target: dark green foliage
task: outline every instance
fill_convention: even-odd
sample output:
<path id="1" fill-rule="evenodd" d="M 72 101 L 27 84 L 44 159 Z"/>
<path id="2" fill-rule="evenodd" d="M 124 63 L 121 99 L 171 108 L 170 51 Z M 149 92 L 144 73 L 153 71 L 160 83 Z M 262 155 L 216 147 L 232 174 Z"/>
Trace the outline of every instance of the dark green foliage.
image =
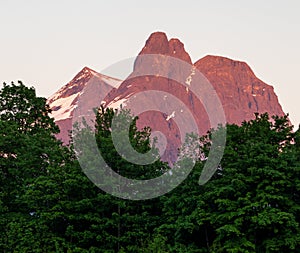
<path id="1" fill-rule="evenodd" d="M 231 124 L 227 129 L 227 143 L 220 170 L 210 182 L 203 187 L 204 193 L 202 197 L 203 203 L 198 214 L 206 217 L 209 225 L 216 234 L 212 234 L 209 238 L 210 248 L 215 252 L 298 252 L 300 242 L 299 213 L 299 200 L 294 197 L 299 191 L 295 187 L 295 181 L 299 176 L 299 165 L 292 155 L 293 143 L 293 134 L 286 118 L 273 117 L 271 121 L 267 114 L 256 115 L 256 119 L 245 123 L 240 127 Z"/>
<path id="2" fill-rule="evenodd" d="M 270 120 L 267 114 L 256 115 L 256 119 L 242 124 L 242 126 L 227 125 L 227 142 L 223 159 L 219 168 L 211 180 L 203 186 L 196 185 L 203 167 L 203 162 L 199 161 L 187 179 L 172 192 L 161 198 L 164 206 L 163 213 L 165 222 L 156 231 L 166 237 L 171 251 L 180 252 L 179 248 L 183 245 L 187 252 L 299 252 L 300 239 L 299 218 L 299 176 L 300 171 L 299 162 L 299 152 L 297 141 L 298 131 L 294 135 L 286 117 L 275 117 Z M 204 137 L 199 140 L 204 154 L 210 145 L 209 138 Z"/>
<path id="3" fill-rule="evenodd" d="M 3 87 L 0 91 L 0 112 L 1 110 L 0 119 L 3 121 L 15 122 L 17 124 L 19 132 L 35 134 L 35 133 L 43 131 L 48 131 L 52 133 L 58 133 L 58 128 L 55 124 L 53 120 L 47 115 L 51 112 L 49 107 L 46 103 L 46 99 L 41 97 L 36 97 L 35 89 L 27 87 L 19 81 L 17 86 L 13 83 L 9 85 L 4 83 Z"/>
<path id="4" fill-rule="evenodd" d="M 293 132 L 286 117 L 274 117 L 270 119 L 267 114 L 257 115 L 253 121 L 245 122 L 240 126 L 227 125 L 227 142 L 223 158 L 217 171 L 208 183 L 200 187 L 198 183 L 210 146 L 210 135 L 199 138 L 190 134 L 184 147 L 187 155 L 200 156 L 192 172 L 177 188 L 165 195 L 155 199 L 139 201 L 124 200 L 114 197 L 95 186 L 81 170 L 71 147 L 64 147 L 54 136 L 58 129 L 49 115 L 50 111 L 45 99 L 36 97 L 35 90 L 20 84 L 5 85 L 0 92 L 0 252 L 154 252 L 158 253 L 177 252 L 300 252 L 300 144 L 300 130 Z M 99 149 L 107 164 L 123 176 L 135 179 L 147 179 L 156 177 L 168 170 L 168 166 L 160 161 L 145 165 L 137 165 L 128 161 L 118 153 L 113 141 L 111 130 L 113 117 L 119 117 L 123 120 L 117 124 L 129 125 L 129 132 L 119 131 L 115 137 L 121 139 L 128 134 L 131 146 L 138 152 L 144 154 L 150 151 L 150 128 L 138 130 L 136 126 L 137 118 L 133 118 L 129 112 L 117 112 L 111 109 L 98 108 L 96 120 L 96 138 Z M 88 141 L 88 132 L 83 129 L 77 133 Z M 91 153 L 86 162 L 92 159 L 95 154 Z M 192 138 L 199 143 L 191 142 Z"/>
<path id="5" fill-rule="evenodd" d="M 160 176 L 165 170 L 165 166 L 162 162 L 158 161 L 156 163 L 149 165 L 138 165 L 138 162 L 130 162 L 126 160 L 126 158 L 122 157 L 115 148 L 116 142 L 114 144 L 112 137 L 112 120 L 114 117 L 118 128 L 114 131 L 115 138 L 120 146 L 124 146 L 128 145 L 124 141 L 126 136 L 128 136 L 130 145 L 137 153 L 142 154 L 153 151 L 155 156 L 158 152 L 150 148 L 150 135 L 151 133 L 150 128 L 146 127 L 139 131 L 136 126 L 137 117 L 132 116 L 129 111 L 125 111 L 117 112 L 110 108 L 106 109 L 100 107 L 96 117 L 96 139 L 101 155 L 110 167 L 122 176 L 133 179 L 148 179 Z M 133 154 L 130 158 L 134 157 Z"/>
<path id="6" fill-rule="evenodd" d="M 48 115 L 49 109 L 44 98 L 36 97 L 34 88 L 28 88 L 19 81 L 18 85 L 13 84 L 4 86 L 0 92 L 0 178 L 1 182 L 0 221 L 0 249 L 4 252 L 29 252 L 35 250 L 35 252 L 44 252 L 51 248 L 55 247 L 55 240 L 52 241 L 52 236 L 47 227 L 43 227 L 42 220 L 37 215 L 39 208 L 48 208 L 45 206 L 31 206 L 31 198 L 28 199 L 28 193 L 36 187 L 36 182 L 42 178 L 51 178 L 53 170 L 62 166 L 65 162 L 64 154 L 67 152 L 56 139 L 54 135 L 59 130 L 52 120 Z"/>

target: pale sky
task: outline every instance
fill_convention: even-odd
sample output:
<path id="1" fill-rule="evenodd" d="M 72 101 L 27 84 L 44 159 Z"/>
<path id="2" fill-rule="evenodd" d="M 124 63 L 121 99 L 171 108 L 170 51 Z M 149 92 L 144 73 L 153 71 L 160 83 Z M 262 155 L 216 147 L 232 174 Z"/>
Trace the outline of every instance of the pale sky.
<path id="1" fill-rule="evenodd" d="M 144 45 L 146 40 L 152 32 L 162 31 L 167 33 L 168 38 L 177 37 L 185 44 L 185 48 L 194 62 L 208 54 L 219 55 L 247 62 L 260 79 L 273 86 L 284 111 L 289 113 L 293 124 L 297 127 L 300 122 L 300 96 L 300 1 L 296 0 L 279 1 L 264 0 L 239 1 L 231 0 L 206 1 L 196 0 L 172 1 L 154 0 L 142 1 L 134 0 L 130 1 L 74 0 L 49 1 L 33 0 L 0 0 L 0 83 L 21 80 L 26 84 L 35 87 L 39 96 L 48 97 L 69 81 L 85 66 L 89 67 L 99 72 L 117 62 L 137 55 Z"/>

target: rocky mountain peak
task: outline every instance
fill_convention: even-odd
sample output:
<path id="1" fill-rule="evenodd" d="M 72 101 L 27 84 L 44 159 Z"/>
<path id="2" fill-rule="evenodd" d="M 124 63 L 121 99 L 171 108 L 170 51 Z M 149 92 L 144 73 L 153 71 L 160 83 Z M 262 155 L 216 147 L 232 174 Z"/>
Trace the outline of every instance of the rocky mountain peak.
<path id="1" fill-rule="evenodd" d="M 133 72 L 123 81 L 100 74 L 87 67 L 83 68 L 75 77 L 48 100 L 53 111 L 53 115 L 62 132 L 57 137 L 68 143 L 68 132 L 72 127 L 71 123 L 74 109 L 77 105 L 77 98 L 85 93 L 82 91 L 93 75 L 104 97 L 105 106 L 117 109 L 128 107 L 137 99 L 132 108 L 137 111 L 142 111 L 149 106 L 155 105 L 155 108 L 167 108 L 165 113 L 158 110 L 149 110 L 139 115 L 138 128 L 149 126 L 154 132 L 159 131 L 166 134 L 168 142 L 163 160 L 172 162 L 176 160 L 177 152 L 181 142 L 180 133 L 175 120 L 180 118 L 184 111 L 190 111 L 194 116 L 199 130 L 202 135 L 211 127 L 208 116 L 202 103 L 193 93 L 192 88 L 201 86 L 195 75 L 196 68 L 205 76 L 215 90 L 220 100 L 228 123 L 241 124 L 243 121 L 253 119 L 256 112 L 261 113 L 267 112 L 271 115 L 283 116 L 284 114 L 273 88 L 259 79 L 245 62 L 230 59 L 225 57 L 209 55 L 198 60 L 195 64 L 191 64 L 191 58 L 184 48 L 184 44 L 178 39 L 168 39 L 164 32 L 156 32 L 151 34 L 135 61 Z M 174 97 L 178 98 L 184 106 L 172 109 L 174 105 Z M 164 56 L 173 56 L 190 64 L 183 64 Z M 147 91 L 159 91 L 159 94 L 165 94 L 161 97 L 156 93 L 151 97 Z M 91 100 L 97 100 L 101 98 L 91 96 Z M 187 87 L 179 83 L 184 83 L 192 87 Z M 142 57 L 148 54 L 153 55 L 149 57 Z"/>
<path id="2" fill-rule="evenodd" d="M 250 77 L 255 77 L 254 73 L 247 63 L 240 61 L 235 60 L 220 56 L 208 55 L 198 60 L 194 65 L 201 71 L 205 73 L 217 72 L 221 73 L 224 72 L 233 74 L 234 73 L 242 73 Z"/>
<path id="3" fill-rule="evenodd" d="M 56 100 L 63 97 L 68 97 L 78 93 L 79 92 L 83 89 L 85 85 L 88 81 L 96 72 L 93 70 L 87 67 L 84 67 L 71 81 L 64 86 L 58 91 L 50 97 L 48 99 L 48 103 L 52 104 L 51 103 Z"/>
<path id="4" fill-rule="evenodd" d="M 169 40 L 169 55 L 180 59 L 185 61 L 191 64 L 193 64 L 192 63 L 191 59 L 189 55 L 185 50 L 184 45 L 179 39 L 173 38 Z"/>
<path id="5" fill-rule="evenodd" d="M 145 45 L 139 54 L 139 55 L 146 54 L 158 54 L 172 56 L 178 58 L 187 62 L 191 64 L 191 59 L 189 55 L 185 50 L 184 48 L 184 44 L 178 39 L 173 38 L 169 40 L 168 39 L 166 34 L 162 32 L 155 32 L 150 35 L 145 44 Z"/>
<path id="6" fill-rule="evenodd" d="M 272 86 L 269 85 L 260 80 L 254 73 L 247 63 L 240 61 L 230 59 L 225 57 L 208 55 L 196 62 L 195 66 L 199 71 L 203 73 L 210 82 L 216 91 L 222 102 L 228 123 L 240 124 L 244 120 L 248 120 L 253 119 L 255 112 L 263 113 L 267 112 L 271 115 L 276 115 L 283 116 L 284 114 L 277 97 Z"/>
<path id="7" fill-rule="evenodd" d="M 148 39 L 146 41 L 145 45 L 139 54 L 139 55 L 144 54 L 168 54 L 169 52 L 169 43 L 166 34 L 162 32 L 154 32 L 156 33 L 152 33 Z"/>

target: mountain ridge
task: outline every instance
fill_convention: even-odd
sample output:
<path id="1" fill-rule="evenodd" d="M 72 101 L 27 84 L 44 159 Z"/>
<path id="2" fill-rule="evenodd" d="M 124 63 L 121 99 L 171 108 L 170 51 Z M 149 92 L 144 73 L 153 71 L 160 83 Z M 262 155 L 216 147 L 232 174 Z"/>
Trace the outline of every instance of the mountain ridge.
<path id="1" fill-rule="evenodd" d="M 108 89 L 104 88 L 103 92 L 108 91 L 103 104 L 116 109 L 126 104 L 134 96 L 147 90 L 159 90 L 179 98 L 196 117 L 202 135 L 210 128 L 209 118 L 202 104 L 190 90 L 190 85 L 198 85 L 194 79 L 196 70 L 200 71 L 211 84 L 219 97 L 225 113 L 227 123 L 241 124 L 243 121 L 253 119 L 256 112 L 261 113 L 267 112 L 271 115 L 284 116 L 283 111 L 273 87 L 260 80 L 246 62 L 233 60 L 227 57 L 212 55 L 208 55 L 192 63 L 191 58 L 184 48 L 184 44 L 178 39 L 168 39 L 166 34 L 162 32 L 157 32 L 150 35 L 145 44 L 136 58 L 132 72 L 127 79 L 123 81 L 103 75 L 87 67 L 83 68 L 72 80 L 48 99 L 50 106 L 54 112 L 55 121 L 63 131 L 58 137 L 67 143 L 66 132 L 71 129 L 72 110 L 76 107 L 77 99 L 92 76 L 98 78 L 101 87 L 109 87 Z M 138 127 L 149 126 L 155 131 L 165 131 L 171 144 L 167 148 L 172 155 L 168 155 L 164 159 L 168 161 L 174 161 L 177 150 L 180 144 L 179 130 L 174 120 L 184 108 L 182 108 L 167 115 L 152 112 L 139 114 Z M 69 105 L 69 115 L 64 119 L 57 117 L 57 100 L 69 98 L 73 101 Z M 137 106 L 141 110 L 151 103 L 173 106 L 169 96 L 160 100 L 156 98 L 143 98 Z M 159 73 L 171 78 L 164 78 L 158 75 L 150 76 L 140 76 L 150 67 Z M 179 59 L 170 65 L 168 61 L 173 57 Z M 181 80 L 185 87 L 172 79 Z M 180 60 L 184 62 L 187 69 L 181 64 Z M 147 59 L 147 55 L 152 56 Z"/>

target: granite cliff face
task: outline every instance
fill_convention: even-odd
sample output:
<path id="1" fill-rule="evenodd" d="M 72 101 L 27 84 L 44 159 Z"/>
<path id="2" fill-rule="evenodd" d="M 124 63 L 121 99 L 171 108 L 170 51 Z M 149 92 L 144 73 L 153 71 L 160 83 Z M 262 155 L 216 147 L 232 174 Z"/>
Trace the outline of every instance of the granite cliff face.
<path id="1" fill-rule="evenodd" d="M 188 111 L 192 114 L 198 127 L 200 134 L 204 134 L 211 126 L 209 118 L 202 103 L 192 91 L 204 85 L 203 78 L 212 85 L 222 105 L 228 123 L 240 124 L 245 120 L 253 119 L 255 112 L 263 113 L 267 112 L 271 115 L 285 115 L 272 86 L 268 85 L 257 78 L 249 66 L 245 63 L 218 56 L 207 56 L 197 61 L 193 64 L 189 55 L 185 50 L 183 43 L 176 39 L 168 39 L 165 33 L 158 32 L 151 35 L 135 61 L 133 71 L 126 80 L 122 81 L 102 75 L 87 68 L 83 69 L 74 79 L 55 94 L 49 98 L 48 102 L 53 111 L 54 118 L 61 129 L 59 137 L 65 142 L 69 139 L 66 134 L 71 127 L 72 112 L 76 106 L 78 96 L 82 94 L 85 86 L 92 76 L 98 78 L 100 86 L 106 96 L 103 102 L 106 107 L 120 108 L 130 105 L 134 112 L 146 111 L 139 114 L 138 127 L 149 126 L 155 131 L 160 131 L 164 133 L 168 141 L 163 159 L 171 162 L 176 160 L 177 150 L 181 143 L 180 131 L 175 119 L 183 120 L 188 125 L 188 118 L 183 117 Z M 197 76 L 198 71 L 205 75 L 202 79 Z M 175 105 L 175 99 L 181 101 L 181 105 Z M 146 91 L 159 91 L 152 94 Z M 93 96 L 92 100 L 100 100 Z"/>

